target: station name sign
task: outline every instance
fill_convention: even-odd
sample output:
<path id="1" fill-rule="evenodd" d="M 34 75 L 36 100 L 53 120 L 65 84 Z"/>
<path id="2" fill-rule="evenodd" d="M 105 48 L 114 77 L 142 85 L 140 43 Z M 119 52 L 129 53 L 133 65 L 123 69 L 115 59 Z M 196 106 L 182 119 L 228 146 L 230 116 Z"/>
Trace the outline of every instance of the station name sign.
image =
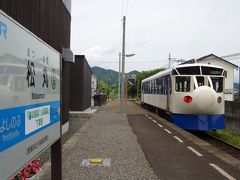
<path id="1" fill-rule="evenodd" d="M 18 23 L 0 10 L 0 93 L 0 168 L 1 179 L 7 179 L 16 173 L 34 158 L 42 151 L 46 149 L 60 137 L 60 54 L 48 45 Z"/>

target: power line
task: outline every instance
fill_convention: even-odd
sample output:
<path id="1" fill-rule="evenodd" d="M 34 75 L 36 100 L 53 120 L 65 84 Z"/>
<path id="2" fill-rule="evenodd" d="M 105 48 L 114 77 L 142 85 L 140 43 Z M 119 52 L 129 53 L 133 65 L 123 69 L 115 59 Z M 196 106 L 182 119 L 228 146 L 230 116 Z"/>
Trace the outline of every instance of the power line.
<path id="1" fill-rule="evenodd" d="M 122 7 L 122 13 L 121 17 L 123 17 L 124 12 L 124 8 L 125 0 L 123 0 Z"/>
<path id="2" fill-rule="evenodd" d="M 148 62 L 149 64 L 149 62 L 154 63 L 162 62 L 166 62 L 166 60 L 162 61 L 144 61 L 130 62 L 126 62 L 124 63 L 136 64 L 140 63 L 144 63 Z M 112 61 L 89 61 L 87 62 L 94 63 L 118 63 L 120 62 Z"/>
<path id="3" fill-rule="evenodd" d="M 146 58 L 147 60 L 141 60 L 137 59 L 139 60 L 132 62 L 134 61 L 126 61 L 126 63 L 133 64 L 150 63 L 155 63 L 168 62 L 168 61 L 167 57 L 166 59 L 150 58 Z M 223 56 L 221 56 L 221 58 L 226 57 L 224 58 L 228 60 L 226 61 L 234 61 L 239 59 L 240 61 L 240 53 L 236 53 L 234 54 Z M 93 63 L 110 63 L 108 64 L 115 63 L 119 63 L 119 60 L 109 61 L 90 61 L 92 60 L 88 61 L 88 62 Z M 214 58 L 206 58 L 209 60 L 214 60 L 218 58 L 216 57 L 212 57 Z M 182 59 L 180 58 L 172 58 L 175 59 Z M 166 65 L 164 67 L 168 65 L 166 63 Z M 152 60 L 149 61 L 149 59 L 150 59 Z M 186 61 L 188 61 L 187 59 Z"/>
<path id="4" fill-rule="evenodd" d="M 130 64 L 134 64 L 149 63 L 156 63 L 163 62 L 167 62 L 167 60 L 161 60 L 157 61 L 140 61 L 130 62 L 126 62 L 126 63 Z M 87 62 L 94 63 L 110 63 L 108 64 L 113 63 L 120 63 L 116 61 L 89 61 Z M 227 61 L 233 61 L 239 59 L 240 59 L 240 57 L 238 58 L 233 58 Z M 211 58 L 207 60 L 213 60 L 217 58 Z"/>
<path id="5" fill-rule="evenodd" d="M 226 55 L 220 57 L 222 58 L 227 58 L 231 57 L 240 56 L 240 52 L 238 53 L 237 53 Z"/>

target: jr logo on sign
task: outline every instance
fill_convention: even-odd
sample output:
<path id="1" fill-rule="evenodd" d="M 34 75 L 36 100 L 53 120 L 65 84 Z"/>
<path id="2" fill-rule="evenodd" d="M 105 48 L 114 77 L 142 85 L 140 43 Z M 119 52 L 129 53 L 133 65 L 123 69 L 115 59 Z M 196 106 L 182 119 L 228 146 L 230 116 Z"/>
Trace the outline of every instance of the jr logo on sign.
<path id="1" fill-rule="evenodd" d="M 6 40 L 7 38 L 7 27 L 5 23 L 4 25 L 4 23 L 0 21 L 0 36 L 3 36 Z"/>

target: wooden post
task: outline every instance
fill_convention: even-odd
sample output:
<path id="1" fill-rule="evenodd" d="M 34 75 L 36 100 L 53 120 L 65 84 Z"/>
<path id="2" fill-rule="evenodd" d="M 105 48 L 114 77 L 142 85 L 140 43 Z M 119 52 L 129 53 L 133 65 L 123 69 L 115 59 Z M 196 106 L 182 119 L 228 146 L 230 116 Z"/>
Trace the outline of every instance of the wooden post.
<path id="1" fill-rule="evenodd" d="M 51 147 L 51 179 L 54 180 L 62 180 L 62 147 L 61 138 L 57 140 Z"/>

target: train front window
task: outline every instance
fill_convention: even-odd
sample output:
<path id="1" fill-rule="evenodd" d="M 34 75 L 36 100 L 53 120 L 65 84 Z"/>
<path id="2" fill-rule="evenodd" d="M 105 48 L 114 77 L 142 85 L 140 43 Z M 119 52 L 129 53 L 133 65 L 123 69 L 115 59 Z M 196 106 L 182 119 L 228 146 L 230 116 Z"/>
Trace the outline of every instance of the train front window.
<path id="1" fill-rule="evenodd" d="M 180 67 L 176 68 L 180 75 L 200 75 L 200 67 L 198 66 L 192 66 L 190 67 Z"/>
<path id="2" fill-rule="evenodd" d="M 213 85 L 213 89 L 217 92 L 223 92 L 223 77 L 211 77 L 211 80 Z"/>
<path id="3" fill-rule="evenodd" d="M 197 81 L 198 85 L 198 87 L 203 86 L 204 86 L 204 82 L 205 78 L 202 76 L 196 76 Z"/>
<path id="4" fill-rule="evenodd" d="M 176 76 L 175 87 L 176 92 L 189 92 L 190 90 L 190 77 L 188 76 Z"/>
<path id="5" fill-rule="evenodd" d="M 201 67 L 202 71 L 202 75 L 213 75 L 217 76 L 217 75 L 221 76 L 224 70 L 220 68 L 212 67 L 207 67 L 203 66 Z"/>

